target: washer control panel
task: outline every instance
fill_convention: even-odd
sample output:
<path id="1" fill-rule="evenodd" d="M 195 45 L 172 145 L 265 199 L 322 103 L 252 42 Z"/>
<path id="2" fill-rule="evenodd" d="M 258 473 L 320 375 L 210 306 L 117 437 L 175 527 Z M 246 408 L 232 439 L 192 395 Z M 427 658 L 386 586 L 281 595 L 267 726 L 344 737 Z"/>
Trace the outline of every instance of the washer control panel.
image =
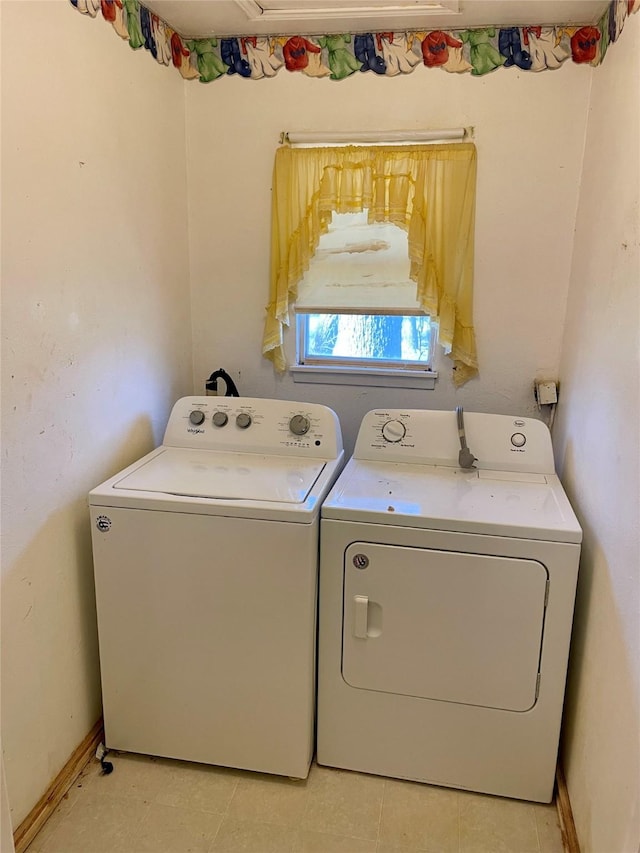
<path id="1" fill-rule="evenodd" d="M 342 452 L 342 436 L 337 416 L 330 408 L 319 404 L 252 398 L 203 396 L 182 398 L 174 404 L 162 444 L 177 447 L 198 447 L 203 449 L 308 456 L 326 459 L 337 458 Z"/>
<path id="2" fill-rule="evenodd" d="M 399 410 L 380 409 L 369 412 L 362 421 L 353 457 L 359 459 L 459 467 L 460 442 L 455 411 Z M 549 430 L 543 422 L 535 419 L 464 411 L 464 422 L 467 445 L 477 459 L 477 469 L 538 473 L 555 473 L 554 462 Z"/>

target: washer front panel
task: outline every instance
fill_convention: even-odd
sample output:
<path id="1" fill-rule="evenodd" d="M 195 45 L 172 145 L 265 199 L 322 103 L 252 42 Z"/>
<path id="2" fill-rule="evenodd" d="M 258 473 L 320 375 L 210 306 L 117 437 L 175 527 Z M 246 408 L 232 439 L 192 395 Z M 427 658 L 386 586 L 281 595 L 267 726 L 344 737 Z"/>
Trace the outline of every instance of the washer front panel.
<path id="1" fill-rule="evenodd" d="M 539 561 L 358 542 L 348 546 L 344 556 L 343 643 L 342 675 L 351 687 L 422 698 L 515 711 L 528 711 L 536 702 L 538 674 L 548 576 L 546 568 Z"/>
<path id="2" fill-rule="evenodd" d="M 299 777 L 306 777 L 313 749 L 318 522 L 307 525 L 130 509 L 93 507 L 91 512 L 106 744 L 110 748 Z"/>

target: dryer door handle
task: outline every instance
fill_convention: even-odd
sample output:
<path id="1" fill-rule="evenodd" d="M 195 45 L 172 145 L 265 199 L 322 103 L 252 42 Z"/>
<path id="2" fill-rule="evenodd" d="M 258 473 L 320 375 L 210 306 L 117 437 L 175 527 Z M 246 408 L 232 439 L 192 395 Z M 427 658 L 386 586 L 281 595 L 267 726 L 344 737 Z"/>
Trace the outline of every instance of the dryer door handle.
<path id="1" fill-rule="evenodd" d="M 357 638 L 367 639 L 368 635 L 368 612 L 369 600 L 367 596 L 359 595 L 355 595 L 353 600 L 354 610 L 353 635 Z"/>

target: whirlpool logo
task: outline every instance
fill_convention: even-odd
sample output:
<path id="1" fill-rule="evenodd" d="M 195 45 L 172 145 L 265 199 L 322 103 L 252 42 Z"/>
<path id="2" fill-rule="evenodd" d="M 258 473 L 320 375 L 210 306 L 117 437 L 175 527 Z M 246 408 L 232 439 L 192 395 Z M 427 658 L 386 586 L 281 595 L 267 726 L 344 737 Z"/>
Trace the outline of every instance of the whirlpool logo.
<path id="1" fill-rule="evenodd" d="M 96 520 L 96 526 L 99 531 L 105 533 L 109 531 L 112 525 L 112 521 L 108 516 L 104 515 L 99 515 Z"/>

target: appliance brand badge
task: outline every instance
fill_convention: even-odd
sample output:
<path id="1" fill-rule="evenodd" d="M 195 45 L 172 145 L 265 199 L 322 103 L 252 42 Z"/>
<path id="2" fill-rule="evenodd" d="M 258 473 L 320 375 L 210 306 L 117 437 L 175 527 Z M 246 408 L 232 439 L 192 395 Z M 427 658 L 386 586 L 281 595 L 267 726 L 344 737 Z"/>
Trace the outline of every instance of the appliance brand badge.
<path id="1" fill-rule="evenodd" d="M 515 427 L 524 427 L 525 425 L 525 421 L 518 419 L 513 421 Z"/>
<path id="2" fill-rule="evenodd" d="M 201 428 L 197 428 L 189 427 L 186 431 L 193 434 L 202 434 L 206 431 L 205 430 Z"/>
<path id="3" fill-rule="evenodd" d="M 110 530 L 112 523 L 110 518 L 104 515 L 99 515 L 96 520 L 96 525 L 97 529 L 101 532 L 107 532 Z"/>
<path id="4" fill-rule="evenodd" d="M 369 563 L 369 559 L 366 555 L 362 554 L 356 554 L 353 558 L 353 565 L 358 569 L 364 569 L 368 567 Z"/>

